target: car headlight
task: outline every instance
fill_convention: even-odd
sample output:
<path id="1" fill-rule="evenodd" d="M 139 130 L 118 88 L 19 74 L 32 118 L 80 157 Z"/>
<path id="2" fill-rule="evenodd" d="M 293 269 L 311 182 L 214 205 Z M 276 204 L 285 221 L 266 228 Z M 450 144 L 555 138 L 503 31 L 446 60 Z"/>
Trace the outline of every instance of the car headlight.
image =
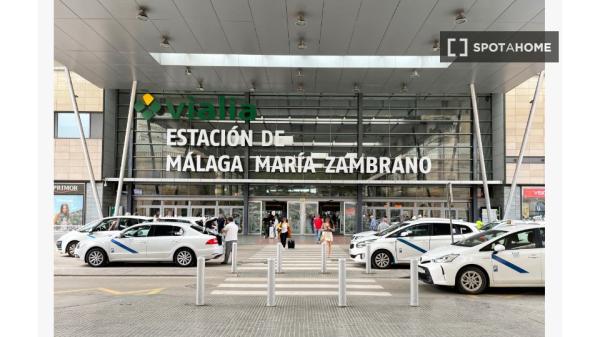
<path id="1" fill-rule="evenodd" d="M 438 263 L 445 263 L 454 261 L 459 255 L 460 254 L 449 254 L 439 258 L 433 259 L 433 262 Z"/>
<path id="2" fill-rule="evenodd" d="M 372 240 L 370 241 L 365 241 L 357 243 L 356 247 L 358 248 L 362 248 L 366 246 L 368 244 L 374 241 Z"/>

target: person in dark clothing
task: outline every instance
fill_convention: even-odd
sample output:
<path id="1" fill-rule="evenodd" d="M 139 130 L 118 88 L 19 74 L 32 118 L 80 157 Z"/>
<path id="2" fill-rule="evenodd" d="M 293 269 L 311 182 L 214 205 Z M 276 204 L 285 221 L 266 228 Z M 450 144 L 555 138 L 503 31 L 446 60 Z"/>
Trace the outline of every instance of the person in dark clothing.
<path id="1" fill-rule="evenodd" d="M 220 214 L 217 220 L 217 232 L 221 235 L 217 236 L 218 244 L 221 245 L 222 243 L 222 231 L 225 226 L 225 219 L 223 214 Z"/>

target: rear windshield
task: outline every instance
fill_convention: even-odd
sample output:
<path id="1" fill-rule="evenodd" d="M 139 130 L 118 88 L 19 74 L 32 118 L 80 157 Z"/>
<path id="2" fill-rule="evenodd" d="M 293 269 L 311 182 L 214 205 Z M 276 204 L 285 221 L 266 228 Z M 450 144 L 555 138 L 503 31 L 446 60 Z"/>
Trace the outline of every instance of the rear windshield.
<path id="1" fill-rule="evenodd" d="M 190 227 L 198 232 L 202 233 L 204 232 L 203 228 L 197 225 L 191 225 Z"/>
<path id="2" fill-rule="evenodd" d="M 508 232 L 499 230 L 487 230 L 489 231 L 480 232 L 472 235 L 465 239 L 461 241 L 454 243 L 454 245 L 459 246 L 469 247 L 473 247 L 483 243 L 494 239 Z"/>

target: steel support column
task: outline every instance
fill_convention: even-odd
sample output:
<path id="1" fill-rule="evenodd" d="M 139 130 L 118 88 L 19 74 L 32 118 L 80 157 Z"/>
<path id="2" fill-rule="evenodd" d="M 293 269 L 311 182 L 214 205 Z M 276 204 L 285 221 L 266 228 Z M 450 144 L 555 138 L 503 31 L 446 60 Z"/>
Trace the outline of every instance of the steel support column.
<path id="1" fill-rule="evenodd" d="M 77 126 L 79 131 L 81 143 L 87 168 L 90 183 L 98 214 L 101 219 L 103 217 L 102 208 L 97 188 L 93 170 L 91 162 L 83 128 L 80 117 L 77 103 L 72 82 L 70 72 L 67 67 L 64 67 L 67 83 L 72 104 L 74 113 L 77 120 Z"/>
<path id="2" fill-rule="evenodd" d="M 125 171 L 127 160 L 127 156 L 129 148 L 130 135 L 133 122 L 133 109 L 135 101 L 135 97 L 137 88 L 137 82 L 135 79 L 132 83 L 129 106 L 127 122 L 121 161 L 120 171 L 117 190 L 116 197 L 114 212 L 113 216 L 118 215 L 121 200 L 121 196 L 123 188 L 123 183 Z"/>
<path id="3" fill-rule="evenodd" d="M 470 90 L 472 103 L 473 115 L 473 122 L 475 130 L 476 137 L 479 156 L 480 170 L 481 178 L 482 176 L 484 194 L 487 212 L 488 214 L 488 221 L 492 221 L 492 217 L 490 200 L 485 163 L 481 134 L 479 116 L 478 112 L 477 99 L 475 91 L 474 83 L 470 83 Z"/>
<path id="4" fill-rule="evenodd" d="M 242 189 L 243 187 L 243 218 L 242 235 L 248 235 L 249 233 L 249 183 L 244 183 Z M 249 160 L 250 154 L 250 147 L 246 146 L 245 149 L 245 154 L 243 160 L 244 173 L 243 174 L 246 181 L 250 178 L 249 174 L 250 164 Z M 250 93 L 246 93 L 245 96 L 246 103 L 250 103 Z M 250 124 L 248 120 L 245 124 L 245 130 L 248 131 L 250 130 Z M 258 227 L 262 228 L 262 222 Z"/>
<path id="5" fill-rule="evenodd" d="M 360 158 L 363 154 L 363 132 L 364 134 L 363 125 L 362 115 L 363 105 L 363 97 L 362 93 L 356 93 L 357 102 L 356 100 L 357 106 L 357 157 Z M 359 233 L 363 231 L 362 213 L 364 185 L 359 184 L 356 186 L 357 196 L 355 211 L 355 215 L 356 221 L 355 232 Z M 363 178 L 359 172 L 357 175 L 357 179 L 360 180 Z"/>
<path id="6" fill-rule="evenodd" d="M 519 173 L 528 139 L 529 134 L 533 120 L 534 115 L 536 108 L 537 100 L 541 87 L 541 83 L 544 77 L 544 71 L 542 70 L 539 75 L 534 94 L 533 99 L 531 103 L 530 110 L 527 122 L 522 141 L 519 154 L 510 189 L 508 198 L 505 205 L 503 219 L 506 219 L 509 213 L 517 183 Z"/>

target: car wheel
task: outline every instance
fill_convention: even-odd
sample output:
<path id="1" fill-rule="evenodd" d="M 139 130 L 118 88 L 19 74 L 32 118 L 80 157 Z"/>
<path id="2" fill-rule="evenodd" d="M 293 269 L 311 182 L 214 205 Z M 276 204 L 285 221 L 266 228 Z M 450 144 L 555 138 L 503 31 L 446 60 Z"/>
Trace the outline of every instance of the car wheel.
<path id="1" fill-rule="evenodd" d="M 371 259 L 372 266 L 378 269 L 386 269 L 390 267 L 392 262 L 392 257 L 390 253 L 382 250 L 380 250 L 372 254 Z"/>
<path id="2" fill-rule="evenodd" d="M 188 249 L 189 248 L 184 248 L 177 251 L 174 256 L 174 261 L 178 266 L 183 267 L 187 267 L 191 266 L 194 262 L 195 260 L 195 256 L 192 250 Z"/>
<path id="3" fill-rule="evenodd" d="M 78 241 L 73 241 L 69 243 L 66 248 L 66 252 L 70 257 L 74 257 L 74 252 L 76 247 L 78 243 Z"/>
<path id="4" fill-rule="evenodd" d="M 466 294 L 480 294 L 487 288 L 488 282 L 487 276 L 485 272 L 479 268 L 475 267 L 466 267 L 458 274 L 456 282 L 459 292 Z"/>
<path id="5" fill-rule="evenodd" d="M 86 256 L 86 260 L 91 267 L 99 267 L 104 266 L 107 262 L 108 258 L 106 254 L 102 249 L 98 248 L 92 248 L 87 252 Z"/>

